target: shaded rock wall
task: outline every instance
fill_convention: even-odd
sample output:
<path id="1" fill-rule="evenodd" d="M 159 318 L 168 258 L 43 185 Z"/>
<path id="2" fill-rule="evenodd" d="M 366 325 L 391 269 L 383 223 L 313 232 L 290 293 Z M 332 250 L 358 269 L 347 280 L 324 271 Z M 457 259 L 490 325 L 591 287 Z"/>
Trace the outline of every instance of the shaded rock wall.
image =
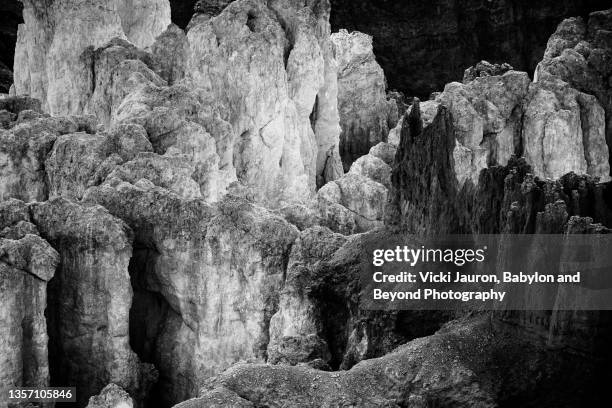
<path id="1" fill-rule="evenodd" d="M 62 198 L 44 202 L 30 205 L 33 220 L 43 235 L 60 253 L 61 265 L 49 289 L 48 319 L 49 323 L 51 377 L 56 386 L 76 386 L 80 391 L 77 396 L 78 402 L 84 406 L 91 395 L 95 394 L 110 382 L 117 383 L 138 397 L 146 393 L 155 377 L 154 368 L 142 365 L 129 345 L 129 314 L 132 298 L 132 290 L 129 279 L 128 266 L 132 250 L 132 231 L 121 221 L 113 217 L 101 206 L 83 206 Z"/>
<path id="2" fill-rule="evenodd" d="M 0 5 L 0 93 L 8 93 L 13 80 L 12 74 L 16 40 L 17 36 L 17 25 L 23 22 L 22 13 L 22 4 L 16 0 L 5 0 Z"/>

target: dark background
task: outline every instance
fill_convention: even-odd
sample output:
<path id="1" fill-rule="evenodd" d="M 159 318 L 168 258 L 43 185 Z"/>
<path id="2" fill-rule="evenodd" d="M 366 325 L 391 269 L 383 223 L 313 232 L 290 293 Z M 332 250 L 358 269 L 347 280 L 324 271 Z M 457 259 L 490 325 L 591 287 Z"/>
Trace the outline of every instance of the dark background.
<path id="1" fill-rule="evenodd" d="M 611 7 L 608 0 L 355 0 L 331 0 L 332 6 L 331 24 L 333 32 L 343 28 L 365 32 L 374 37 L 375 53 L 386 74 L 390 88 L 404 92 L 408 96 L 418 96 L 425 99 L 432 91 L 441 91 L 446 83 L 461 79 L 466 68 L 483 59 L 496 63 L 507 62 L 517 69 L 532 73 L 543 54 L 548 38 L 563 19 L 570 16 L 587 16 L 589 12 Z M 0 72 L 4 72 L 0 86 L 6 92 L 11 82 L 5 68 L 12 69 L 17 24 L 21 22 L 21 4 L 15 0 L 0 0 L 0 64 Z M 171 0 L 173 22 L 184 28 L 189 23 L 196 2 L 200 9 L 215 8 L 229 0 Z"/>

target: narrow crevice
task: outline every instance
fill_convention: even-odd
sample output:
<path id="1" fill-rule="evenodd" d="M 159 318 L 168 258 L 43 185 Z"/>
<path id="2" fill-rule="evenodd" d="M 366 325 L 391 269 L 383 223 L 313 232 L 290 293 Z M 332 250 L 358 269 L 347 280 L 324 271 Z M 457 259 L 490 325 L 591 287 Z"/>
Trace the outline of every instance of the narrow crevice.
<path id="1" fill-rule="evenodd" d="M 158 342 L 161 336 L 170 308 L 169 304 L 161 294 L 153 289 L 157 286 L 153 270 L 156 258 L 160 255 L 155 249 L 137 242 L 134 246 L 133 254 L 129 264 L 130 281 L 133 289 L 133 297 L 129 317 L 129 328 L 130 346 L 141 362 L 153 364 L 157 369 L 158 365 L 157 356 L 159 352 Z M 160 393 L 159 381 L 153 385 L 151 391 L 143 401 L 143 408 L 159 407 L 164 408 L 169 407 Z"/>

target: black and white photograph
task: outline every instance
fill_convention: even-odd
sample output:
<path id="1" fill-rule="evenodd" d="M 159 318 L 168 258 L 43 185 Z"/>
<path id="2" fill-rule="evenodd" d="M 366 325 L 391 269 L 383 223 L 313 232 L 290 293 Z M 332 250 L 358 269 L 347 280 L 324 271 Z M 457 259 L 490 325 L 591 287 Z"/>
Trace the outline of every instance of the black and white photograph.
<path id="1" fill-rule="evenodd" d="M 609 0 L 0 0 L 0 408 L 612 408 L 612 5 Z"/>

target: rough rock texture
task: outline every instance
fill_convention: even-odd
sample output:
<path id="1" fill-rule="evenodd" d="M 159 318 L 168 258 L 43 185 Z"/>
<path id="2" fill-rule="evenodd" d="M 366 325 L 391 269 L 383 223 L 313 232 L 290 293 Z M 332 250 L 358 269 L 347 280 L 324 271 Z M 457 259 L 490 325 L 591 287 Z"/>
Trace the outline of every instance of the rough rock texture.
<path id="1" fill-rule="evenodd" d="M 531 87 L 524 113 L 522 136 L 523 154 L 536 175 L 552 179 L 560 177 L 570 171 L 599 177 L 604 181 L 609 180 L 610 168 L 608 147 L 606 143 L 606 120 L 604 110 L 595 97 L 575 90 L 566 83 L 556 78 L 540 78 Z"/>
<path id="2" fill-rule="evenodd" d="M 201 196 L 208 201 L 216 201 L 225 193 L 228 185 L 236 180 L 236 170 L 233 165 L 234 153 L 232 142 L 234 134 L 230 124 L 220 118 L 219 110 L 207 99 L 183 86 L 160 87 L 142 78 L 142 84 L 126 97 L 116 110 L 112 126 L 131 124 L 138 124 L 144 127 L 155 153 L 182 162 L 193 169 L 190 176 L 199 186 Z"/>
<path id="3" fill-rule="evenodd" d="M 506 231 L 517 233 L 535 233 L 537 214 L 544 211 L 547 204 L 553 204 L 559 200 L 565 202 L 569 216 L 591 217 L 598 222 L 609 223 L 611 217 L 609 198 L 610 183 L 597 183 L 597 178 L 571 173 L 556 180 L 541 180 L 534 176 L 532 170 L 525 160 L 511 157 L 507 166 L 492 166 L 480 172 L 477 183 L 459 183 L 455 154 L 456 144 L 454 123 L 447 108 L 439 105 L 438 113 L 432 123 L 424 127 L 419 110 L 413 109 L 403 123 L 401 139 L 393 169 L 390 203 L 385 213 L 388 225 L 398 225 L 412 233 L 421 234 L 470 233 L 500 233 Z M 515 217 L 511 211 L 520 206 L 523 212 Z"/>
<path id="4" fill-rule="evenodd" d="M 538 177 L 556 179 L 571 171 L 598 177 L 603 181 L 609 180 L 610 168 L 605 134 L 606 130 L 604 110 L 594 96 L 578 91 L 562 80 L 549 76 L 531 84 L 527 73 L 514 71 L 507 67 L 494 67 L 484 61 L 467 70 L 464 83 L 453 82 L 447 85 L 442 93 L 436 96 L 434 101 L 427 101 L 420 106 L 426 124 L 436 115 L 438 103 L 449 109 L 452 120 L 456 143 L 453 154 L 456 173 L 460 186 L 468 180 L 477 185 L 481 170 L 494 165 L 506 165 L 512 155 L 523 156 Z M 390 137 L 394 142 L 397 137 L 397 130 L 393 129 Z"/>
<path id="5" fill-rule="evenodd" d="M 386 142 L 389 130 L 395 126 L 398 119 L 397 106 L 394 101 L 387 99 L 385 76 L 373 53 L 371 36 L 358 32 L 349 33 L 345 29 L 331 35 L 335 57 L 338 62 L 338 106 L 342 131 L 340 138 L 340 152 L 344 166 L 347 171 L 356 159 L 366 154 L 371 147 L 382 141 Z"/>
<path id="6" fill-rule="evenodd" d="M 234 148 L 234 164 L 239 179 L 255 189 L 260 197 L 297 198 L 306 198 L 312 194 L 317 178 L 323 175 L 329 149 L 337 149 L 339 129 L 336 104 L 337 86 L 336 69 L 332 55 L 328 24 L 329 6 L 326 1 L 311 6 L 288 0 L 265 2 L 253 0 L 242 0 L 230 3 L 219 15 L 196 25 L 189 30 L 188 37 L 191 49 L 186 78 L 220 104 L 221 116 L 232 125 L 235 137 L 232 141 Z"/>
<path id="7" fill-rule="evenodd" d="M 612 73 L 612 39 L 610 33 L 612 29 L 612 9 L 592 13 L 586 19 L 580 18 L 570 18 L 561 23 L 554 34 L 550 39 L 542 62 L 537 67 L 535 77 L 536 82 L 546 81 L 550 76 L 558 77 L 580 91 L 590 95 L 594 95 L 605 111 L 605 134 L 609 149 L 612 149 L 612 87 L 610 80 Z M 583 126 L 593 126 L 596 121 L 602 121 L 601 114 L 591 114 L 586 122 L 583 119 Z M 581 107 L 585 104 L 593 105 L 594 101 L 581 102 Z"/>
<path id="8" fill-rule="evenodd" d="M 548 39 L 562 20 L 572 16 L 584 16 L 593 11 L 608 8 L 610 2 L 603 0 L 546 0 L 535 2 L 520 0 L 495 0 L 491 1 L 469 0 L 421 0 L 412 2 L 365 0 L 332 0 L 331 22 L 334 31 L 341 29 L 355 30 L 373 35 L 374 41 L 374 52 L 388 79 L 390 88 L 399 90 L 410 96 L 417 96 L 424 100 L 433 92 L 441 90 L 449 82 L 461 80 L 465 69 L 483 59 L 500 64 L 507 62 L 518 70 L 532 72 L 541 59 Z"/>
<path id="9" fill-rule="evenodd" d="M 396 147 L 390 143 L 381 142 L 375 146 L 371 148 L 369 153 L 356 160 L 352 165 L 348 173 L 324 185 L 318 192 L 316 198 L 315 210 L 318 214 L 318 225 L 325 225 L 334 231 L 343 234 L 368 231 L 383 226 L 385 207 L 387 203 L 388 189 L 391 185 L 391 167 L 395 155 Z"/>
<path id="10" fill-rule="evenodd" d="M 94 121 L 89 117 L 49 117 L 28 109 L 37 106 L 29 103 L 30 99 L 11 98 L 0 101 L 0 106 L 9 107 L 11 113 L 17 116 L 15 121 L 9 121 L 7 130 L 0 129 L 0 186 L 0 199 L 15 198 L 27 201 L 43 201 L 48 197 L 49 189 L 45 164 L 48 155 L 51 151 L 57 138 L 63 135 L 82 131 L 91 133 Z"/>
<path id="11" fill-rule="evenodd" d="M 78 387 L 77 401 L 84 406 L 90 396 L 96 394 L 109 382 L 115 383 L 130 391 L 134 396 L 141 397 L 155 377 L 154 368 L 141 364 L 129 345 L 129 315 L 132 299 L 132 290 L 129 279 L 128 266 L 131 256 L 133 234 L 126 224 L 112 216 L 100 206 L 85 206 L 60 198 L 42 203 L 30 204 L 33 223 L 38 227 L 42 234 L 60 253 L 61 265 L 49 287 L 48 315 L 50 344 L 49 349 L 51 375 L 57 385 L 70 385 Z"/>
<path id="12" fill-rule="evenodd" d="M 44 387 L 50 384 L 47 342 L 47 324 L 45 318 L 45 310 L 47 303 L 47 283 L 54 275 L 59 262 L 59 255 L 48 243 L 39 236 L 36 226 L 32 224 L 26 204 L 14 199 L 0 202 L 0 305 L 0 345 L 0 406 L 7 406 L 8 389 L 20 387 Z"/>
<path id="13" fill-rule="evenodd" d="M 137 0 L 111 0 L 106 2 L 104 7 L 100 7 L 97 1 L 56 0 L 47 2 L 41 2 L 37 0 L 25 0 L 23 13 L 24 23 L 19 27 L 15 59 L 15 90 L 17 94 L 28 94 L 43 101 L 44 110 L 54 114 L 77 114 L 82 113 L 90 93 L 91 79 L 91 66 L 83 55 L 88 46 L 99 47 L 115 37 L 127 38 L 140 48 L 153 44 L 154 39 L 170 24 L 170 7 L 168 2 L 164 0 L 149 1 Z"/>
<path id="14" fill-rule="evenodd" d="M 268 348 L 268 363 L 293 365 L 303 363 L 319 369 L 327 370 L 348 369 L 360 361 L 381 356 L 389 352 L 399 345 L 416 338 L 432 334 L 453 317 L 453 313 L 441 312 L 381 312 L 364 310 L 359 307 L 361 263 L 369 240 L 385 239 L 384 232 L 374 232 L 347 237 L 334 233 L 323 227 L 314 227 L 303 232 L 293 247 L 288 266 L 285 283 L 281 296 L 278 311 L 270 322 L 270 342 Z"/>
<path id="15" fill-rule="evenodd" d="M 57 138 L 44 164 L 47 177 L 50 198 L 61 196 L 68 198 L 80 199 L 87 188 L 101 183 L 115 166 L 135 158 L 139 152 L 151 152 L 153 149 L 147 137 L 146 131 L 139 125 L 123 125 L 113 128 L 112 133 L 105 133 L 89 134 L 84 132 L 65 134 Z M 193 173 L 193 169 L 187 176 L 188 177 Z"/>
<path id="16" fill-rule="evenodd" d="M 325 262 L 346 242 L 346 238 L 339 234 L 335 234 L 323 227 L 316 227 L 304 231 L 293 245 L 288 264 L 284 284 L 279 303 L 279 310 L 272 318 L 270 322 L 270 341 L 268 345 L 268 363 L 287 363 L 293 365 L 303 362 L 308 362 L 319 359 L 327 364 L 331 358 L 326 341 L 320 337 L 323 328 L 320 323 L 323 310 L 309 298 L 307 287 L 313 279 L 312 273 L 317 264 Z"/>
<path id="17" fill-rule="evenodd" d="M 87 408 L 133 408 L 133 401 L 129 394 L 115 384 L 110 384 L 101 391 L 99 395 L 93 396 L 90 398 Z"/>
<path id="18" fill-rule="evenodd" d="M 72 104 L 66 111 L 93 113 L 111 133 L 118 124 L 138 124 L 144 127 L 156 153 L 168 156 L 186 155 L 194 169 L 192 177 L 200 186 L 201 195 L 210 202 L 220 198 L 232 182 L 238 180 L 256 193 L 256 201 L 273 206 L 312 198 L 316 187 L 340 177 L 338 154 L 339 121 L 337 107 L 337 85 L 336 68 L 329 36 L 329 5 L 325 2 L 312 6 L 290 1 L 263 2 L 256 0 L 237 1 L 215 17 L 194 25 L 186 38 L 176 26 L 170 26 L 145 52 L 129 43 L 121 33 L 108 42 L 85 47 L 80 57 L 85 67 L 81 73 L 88 78 L 73 99 L 66 89 L 60 100 Z M 30 50 L 28 43 L 22 49 Z"/>
<path id="19" fill-rule="evenodd" d="M 197 390 L 207 378 L 225 369 L 232 363 L 241 359 L 264 359 L 268 342 L 268 324 L 278 304 L 278 293 L 282 283 L 290 246 L 297 236 L 297 229 L 265 210 L 237 198 L 228 198 L 212 208 L 200 200 L 187 200 L 142 179 L 133 184 L 110 177 L 106 183 L 87 192 L 84 200 L 101 204 L 132 227 L 136 235 L 130 271 L 136 295 L 130 321 L 133 347 L 143 360 L 154 363 L 161 375 L 154 395 L 166 404 L 173 404 L 196 395 Z"/>
<path id="20" fill-rule="evenodd" d="M 189 49 L 185 34 L 181 29 L 174 24 L 170 24 L 167 29 L 158 36 L 153 44 L 148 48 L 154 56 L 160 66 L 160 76 L 167 81 L 170 86 L 180 81 L 185 75 L 185 66 Z"/>
<path id="21" fill-rule="evenodd" d="M 426 407 L 434 404 L 443 407 L 491 407 L 517 400 L 517 390 L 522 390 L 528 395 L 536 389 L 536 383 L 530 379 L 536 372 L 549 374 L 561 365 L 559 357 L 545 351 L 543 342 L 524 340 L 517 331 L 485 316 L 478 316 L 450 323 L 434 335 L 413 341 L 382 357 L 361 362 L 347 372 L 323 372 L 304 366 L 294 367 L 239 364 L 220 376 L 203 389 L 200 398 L 181 404 L 181 408 L 208 407 L 220 395 L 233 394 L 233 398 L 246 406 L 284 405 L 306 407 L 362 406 L 399 406 Z M 559 404 L 567 393 L 535 397 L 541 402 Z M 553 384 L 559 377 L 553 375 L 542 380 L 541 384 Z M 574 404 L 580 400 L 569 394 Z M 227 407 L 232 405 L 221 402 L 218 406 Z"/>

